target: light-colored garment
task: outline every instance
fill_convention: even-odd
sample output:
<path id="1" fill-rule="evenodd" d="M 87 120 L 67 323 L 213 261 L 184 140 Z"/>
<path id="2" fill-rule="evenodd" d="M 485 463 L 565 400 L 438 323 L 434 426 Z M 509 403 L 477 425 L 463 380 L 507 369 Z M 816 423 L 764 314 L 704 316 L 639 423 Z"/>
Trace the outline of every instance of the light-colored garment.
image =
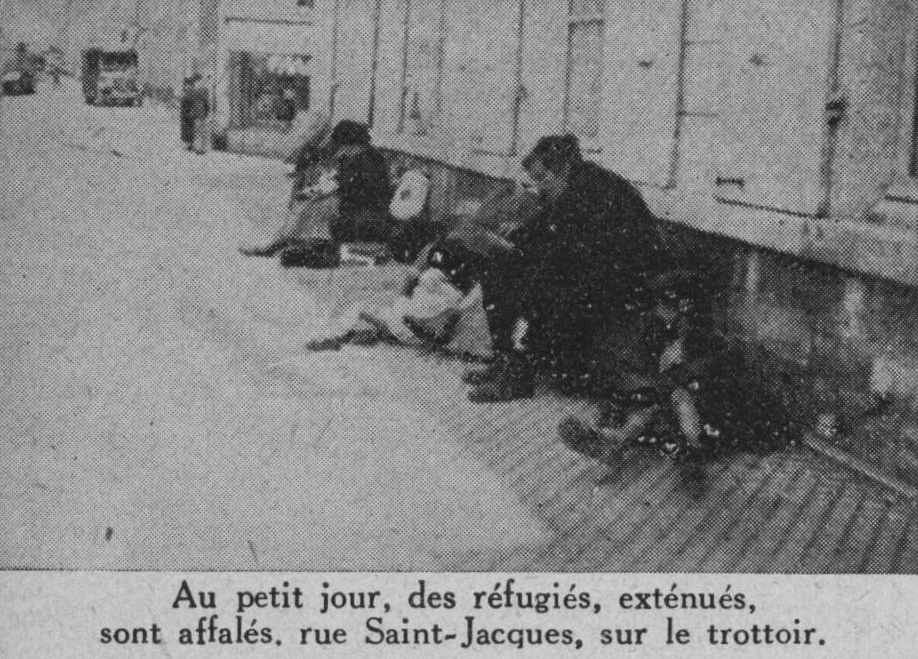
<path id="1" fill-rule="evenodd" d="M 400 341 L 407 344 L 419 343 L 418 338 L 404 322 L 405 316 L 431 322 L 433 327 L 440 325 L 445 326 L 449 315 L 456 311 L 463 297 L 460 291 L 449 283 L 442 271 L 431 268 L 420 275 L 417 285 L 410 296 L 398 296 L 390 305 L 371 311 L 364 311 L 362 316 L 377 320 L 395 337 Z"/>
<path id="2" fill-rule="evenodd" d="M 278 150 L 285 153 L 284 161 L 291 163 L 295 163 L 304 148 L 316 149 L 326 141 L 331 132 L 331 120 L 324 112 L 313 110 L 297 111 L 291 122 L 288 130 L 279 137 L 282 142 Z"/>
<path id="3" fill-rule="evenodd" d="M 407 317 L 420 321 L 434 334 L 444 339 L 444 350 L 450 353 L 487 359 L 492 353 L 491 338 L 486 315 L 482 303 L 482 289 L 478 284 L 465 296 L 449 282 L 443 272 L 431 267 L 421 274 L 417 285 L 410 296 L 399 296 L 391 304 L 360 312 L 359 317 L 378 328 L 383 328 L 399 341 L 408 345 L 420 345 L 422 341 L 403 320 Z"/>
<path id="4" fill-rule="evenodd" d="M 285 224 L 276 235 L 274 242 L 285 240 L 306 240 L 316 238 L 329 238 L 331 222 L 339 215 L 339 204 L 337 195 L 331 194 L 324 196 L 303 200 L 296 202 L 290 210 Z"/>

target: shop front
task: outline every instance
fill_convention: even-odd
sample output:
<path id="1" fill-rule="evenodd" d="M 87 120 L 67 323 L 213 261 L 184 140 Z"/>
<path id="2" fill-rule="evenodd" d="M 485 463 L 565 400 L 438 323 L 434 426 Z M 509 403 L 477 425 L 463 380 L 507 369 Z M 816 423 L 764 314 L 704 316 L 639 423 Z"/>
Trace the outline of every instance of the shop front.
<path id="1" fill-rule="evenodd" d="M 298 111 L 304 111 L 310 109 L 310 58 L 304 55 L 256 53 L 241 51 L 232 51 L 229 60 L 231 84 L 230 99 L 231 120 L 230 127 L 239 129 L 259 128 L 284 131 Z"/>
<path id="2" fill-rule="evenodd" d="M 315 56 L 317 49 L 312 21 L 305 19 L 296 20 L 257 16 L 223 16 L 220 39 L 220 70 L 215 91 L 215 128 L 228 150 L 245 153 L 272 156 L 284 155 L 288 147 L 285 136 L 296 114 L 314 109 L 322 104 L 316 102 L 316 88 L 321 89 L 322 66 Z"/>

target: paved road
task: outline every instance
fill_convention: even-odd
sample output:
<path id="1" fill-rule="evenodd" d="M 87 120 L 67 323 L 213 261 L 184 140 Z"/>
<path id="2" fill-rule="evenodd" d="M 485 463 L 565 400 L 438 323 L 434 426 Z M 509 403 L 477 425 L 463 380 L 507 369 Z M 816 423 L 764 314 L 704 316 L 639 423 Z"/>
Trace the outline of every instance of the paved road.
<path id="1" fill-rule="evenodd" d="M 167 114 L 159 109 L 88 108 L 79 104 L 75 88 L 56 93 L 46 88 L 34 97 L 5 99 L 3 134 L 5 181 L 2 193 L 0 345 L 0 425 L 4 459 L 0 465 L 0 556 L 1 566 L 123 568 L 441 569 L 470 552 L 500 552 L 545 541 L 549 530 L 499 477 L 466 454 L 387 364 L 358 351 L 302 359 L 302 344 L 323 326 L 331 309 L 327 279 L 307 286 L 272 262 L 244 260 L 235 253 L 236 244 L 251 237 L 252 214 L 279 214 L 284 203 L 282 171 L 275 162 L 213 154 L 202 159 L 181 151 Z"/>

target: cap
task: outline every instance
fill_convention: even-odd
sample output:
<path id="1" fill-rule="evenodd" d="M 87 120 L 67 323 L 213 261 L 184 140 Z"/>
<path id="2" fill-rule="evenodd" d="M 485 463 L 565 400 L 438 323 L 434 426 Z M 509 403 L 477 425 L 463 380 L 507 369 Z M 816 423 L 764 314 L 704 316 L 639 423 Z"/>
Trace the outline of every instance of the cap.
<path id="1" fill-rule="evenodd" d="M 356 144 L 362 144 L 366 145 L 370 144 L 371 139 L 368 127 L 364 124 L 350 120 L 342 120 L 333 128 L 330 138 L 332 145 L 339 147 Z"/>

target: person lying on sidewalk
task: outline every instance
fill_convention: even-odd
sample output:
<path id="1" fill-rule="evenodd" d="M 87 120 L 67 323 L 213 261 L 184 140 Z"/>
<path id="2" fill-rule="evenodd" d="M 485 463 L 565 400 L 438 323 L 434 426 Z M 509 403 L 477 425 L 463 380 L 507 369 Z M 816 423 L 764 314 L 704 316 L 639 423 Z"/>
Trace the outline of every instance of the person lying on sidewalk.
<path id="1" fill-rule="evenodd" d="M 242 255 L 270 257 L 297 243 L 317 239 L 329 240 L 334 243 L 357 242 L 386 242 L 392 229 L 388 216 L 388 208 L 392 192 L 390 184 L 388 167 L 382 154 L 372 146 L 368 128 L 363 124 L 344 119 L 333 128 L 330 140 L 334 170 L 321 177 L 319 184 L 302 193 L 301 203 L 293 208 L 286 222 L 264 247 L 240 247 Z"/>
<path id="2" fill-rule="evenodd" d="M 576 382 L 589 373 L 592 346 L 610 317 L 621 315 L 640 302 L 644 282 L 657 273 L 671 269 L 670 258 L 656 220 L 635 187 L 621 177 L 583 159 L 577 138 L 571 135 L 542 137 L 521 164 L 544 199 L 545 211 L 508 237 L 516 252 L 485 273 L 482 284 L 495 349 L 500 353 L 497 361 L 487 369 L 465 373 L 464 381 L 475 386 L 468 396 L 473 402 L 498 402 L 532 396 L 537 368 L 565 381 Z"/>
<path id="3" fill-rule="evenodd" d="M 416 277 L 410 279 L 404 291 L 390 303 L 354 307 L 344 314 L 343 325 L 346 329 L 329 337 L 313 340 L 305 344 L 308 351 L 340 350 L 344 345 L 370 346 L 385 343 L 432 348 L 473 360 L 487 359 L 491 356 L 490 339 L 481 302 L 480 286 L 460 291 L 441 268 L 427 267 Z"/>

